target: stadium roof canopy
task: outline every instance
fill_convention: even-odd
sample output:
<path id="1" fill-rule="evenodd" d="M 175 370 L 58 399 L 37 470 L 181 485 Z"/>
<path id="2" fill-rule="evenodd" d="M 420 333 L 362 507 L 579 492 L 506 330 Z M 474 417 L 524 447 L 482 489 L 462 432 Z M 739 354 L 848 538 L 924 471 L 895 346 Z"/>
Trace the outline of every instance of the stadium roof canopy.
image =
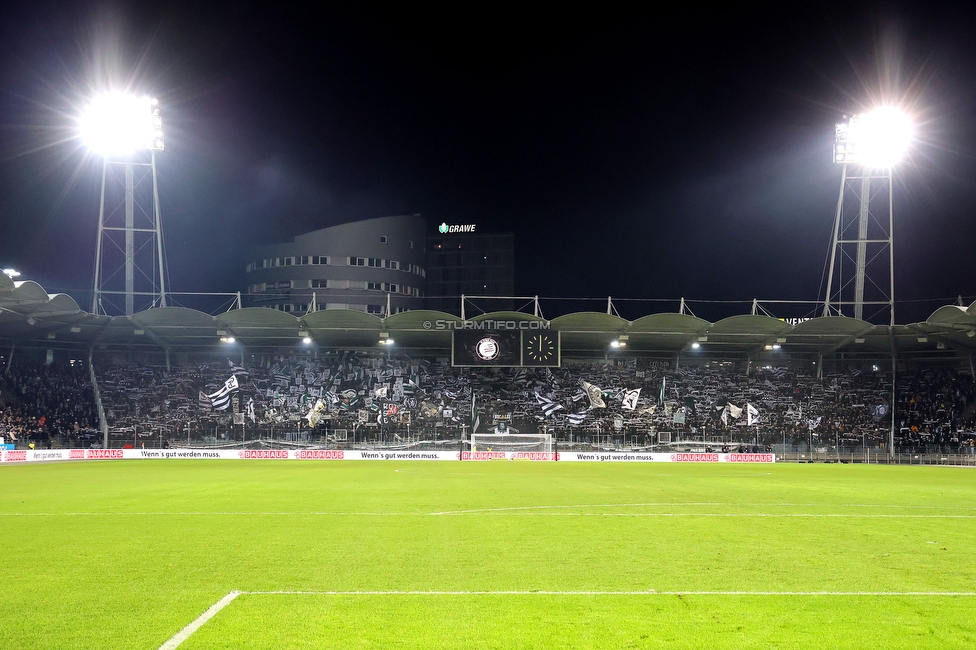
<path id="1" fill-rule="evenodd" d="M 299 316 L 264 308 L 235 309 L 215 316 L 182 307 L 157 308 L 126 316 L 113 317 L 89 314 L 66 294 L 49 295 L 37 282 L 15 282 L 0 273 L 0 339 L 8 345 L 86 350 L 160 348 L 176 350 L 215 349 L 230 338 L 247 349 L 302 347 L 307 336 L 319 347 L 379 349 L 381 339 L 394 339 L 397 348 L 447 353 L 451 346 L 452 330 L 466 326 L 457 316 L 442 312 L 423 310 L 404 312 L 383 318 L 352 310 L 324 310 Z M 879 356 L 890 353 L 893 345 L 899 354 L 945 350 L 968 354 L 976 350 L 976 303 L 968 307 L 946 306 L 935 311 L 925 322 L 889 327 L 838 316 L 808 319 L 795 325 L 764 315 L 738 315 L 713 323 L 682 313 L 654 313 L 632 321 L 601 312 L 575 312 L 549 320 L 521 312 L 497 312 L 479 315 L 467 322 L 506 327 L 550 328 L 560 332 L 564 355 L 605 355 L 614 341 L 625 344 L 618 352 L 676 353 L 693 348 L 720 353 L 768 352 L 773 349 L 796 353 L 830 354 L 838 352 Z"/>

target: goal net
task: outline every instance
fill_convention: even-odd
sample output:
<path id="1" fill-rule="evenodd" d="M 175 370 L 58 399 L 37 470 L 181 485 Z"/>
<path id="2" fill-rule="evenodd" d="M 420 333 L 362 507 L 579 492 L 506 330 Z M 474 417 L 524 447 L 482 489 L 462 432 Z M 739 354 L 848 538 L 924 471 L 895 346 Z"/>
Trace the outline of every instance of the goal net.
<path id="1" fill-rule="evenodd" d="M 475 452 L 493 451 L 498 452 L 537 452 L 552 453 L 552 434 L 471 434 L 469 441 L 470 451 Z"/>

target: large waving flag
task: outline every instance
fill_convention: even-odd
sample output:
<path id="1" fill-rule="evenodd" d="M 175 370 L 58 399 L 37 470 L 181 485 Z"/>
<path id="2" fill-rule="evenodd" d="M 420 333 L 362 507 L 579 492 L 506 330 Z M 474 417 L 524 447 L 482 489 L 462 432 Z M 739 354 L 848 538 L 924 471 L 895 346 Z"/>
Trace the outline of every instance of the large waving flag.
<path id="1" fill-rule="evenodd" d="M 472 433 L 477 433 L 478 429 L 480 426 L 480 415 L 478 412 L 476 405 L 476 393 L 472 390 L 472 408 L 471 413 L 472 429 Z"/>
<path id="2" fill-rule="evenodd" d="M 324 401 L 322 399 L 318 399 L 305 416 L 308 421 L 310 428 L 314 428 L 319 423 L 326 408 Z"/>
<path id="3" fill-rule="evenodd" d="M 590 408 L 578 413 L 572 413 L 567 415 L 567 420 L 571 426 L 578 426 L 582 424 Z"/>
<path id="4" fill-rule="evenodd" d="M 535 396 L 546 417 L 553 415 L 555 412 L 564 408 L 561 404 L 558 404 L 549 399 L 544 397 L 537 393 L 536 392 Z"/>
<path id="5" fill-rule="evenodd" d="M 215 392 L 207 396 L 214 410 L 225 410 L 230 406 L 231 398 L 231 394 L 235 391 L 239 389 L 239 384 L 236 375 L 234 375 L 225 382 L 223 386 Z"/>
<path id="6" fill-rule="evenodd" d="M 747 403 L 746 407 L 747 417 L 747 427 L 758 423 L 759 417 L 759 413 L 757 408 L 750 403 Z"/>
<path id="7" fill-rule="evenodd" d="M 605 408 L 606 405 L 602 397 L 602 389 L 586 381 L 582 381 L 582 384 L 590 403 L 591 408 Z"/>
<path id="8" fill-rule="evenodd" d="M 638 389 L 625 391 L 620 408 L 633 411 L 636 408 L 641 390 L 639 387 Z"/>

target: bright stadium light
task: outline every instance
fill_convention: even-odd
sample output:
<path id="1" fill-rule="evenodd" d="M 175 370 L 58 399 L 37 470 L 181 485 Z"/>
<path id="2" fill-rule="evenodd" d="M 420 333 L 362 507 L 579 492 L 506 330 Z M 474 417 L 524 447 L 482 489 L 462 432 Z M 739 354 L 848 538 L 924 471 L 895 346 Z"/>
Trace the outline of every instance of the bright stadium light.
<path id="1" fill-rule="evenodd" d="M 908 115 L 896 108 L 888 106 L 879 108 L 864 114 L 852 115 L 846 123 L 837 124 L 835 132 L 834 162 L 840 164 L 858 164 L 877 169 L 889 169 L 904 158 L 914 137 L 914 127 L 911 119 Z"/>
<path id="2" fill-rule="evenodd" d="M 156 168 L 156 153 L 164 149 L 163 130 L 156 98 L 110 91 L 93 97 L 78 119 L 79 135 L 91 152 L 102 158 L 103 168 L 91 313 L 121 312 L 128 316 L 138 310 L 166 306 L 166 273 L 162 240 Z"/>
<path id="3" fill-rule="evenodd" d="M 908 114 L 894 106 L 888 104 L 860 114 L 843 117 L 845 121 L 835 125 L 835 140 L 833 148 L 833 161 L 842 168 L 841 180 L 828 265 L 829 269 L 824 297 L 823 315 L 851 315 L 856 319 L 869 321 L 887 315 L 890 326 L 894 326 L 893 203 L 893 170 L 907 155 L 915 138 L 915 130 L 912 119 Z"/>
<path id="4" fill-rule="evenodd" d="M 83 141 L 93 152 L 104 155 L 121 155 L 143 150 L 163 150 L 163 137 L 161 121 L 156 99 L 120 93 L 107 93 L 95 97 L 80 118 L 80 131 Z"/>

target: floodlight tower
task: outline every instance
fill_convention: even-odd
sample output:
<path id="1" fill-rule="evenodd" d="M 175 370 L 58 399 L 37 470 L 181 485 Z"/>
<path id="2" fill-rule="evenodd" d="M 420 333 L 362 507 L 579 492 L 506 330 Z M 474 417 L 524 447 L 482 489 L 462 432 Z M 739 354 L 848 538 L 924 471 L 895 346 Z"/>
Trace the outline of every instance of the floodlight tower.
<path id="1" fill-rule="evenodd" d="M 156 152 L 164 149 L 161 119 L 156 99 L 119 93 L 109 93 L 94 98 L 81 120 L 81 135 L 90 149 L 103 157 L 103 166 L 93 291 L 92 314 L 113 312 L 131 315 L 137 310 L 166 306 L 166 280 L 156 167 Z"/>
<path id="2" fill-rule="evenodd" d="M 873 319 L 887 311 L 890 325 L 894 325 L 893 213 L 892 168 L 906 153 L 913 134 L 911 120 L 895 108 L 885 107 L 865 114 L 853 115 L 844 122 L 836 125 L 833 160 L 843 168 L 836 212 L 823 312 L 823 316 L 848 314 L 858 319 L 865 319 L 864 306 L 876 310 L 866 318 Z"/>

